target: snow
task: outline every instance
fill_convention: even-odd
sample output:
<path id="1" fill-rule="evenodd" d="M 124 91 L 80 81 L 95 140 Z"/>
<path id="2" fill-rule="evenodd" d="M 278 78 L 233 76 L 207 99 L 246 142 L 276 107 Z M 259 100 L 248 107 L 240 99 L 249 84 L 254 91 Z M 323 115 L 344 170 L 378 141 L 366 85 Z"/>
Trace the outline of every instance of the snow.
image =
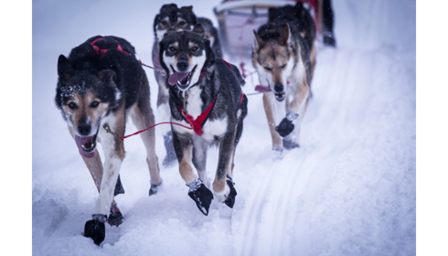
<path id="1" fill-rule="evenodd" d="M 235 156 L 234 183 L 238 193 L 233 212 L 214 200 L 208 216 L 203 216 L 187 194 L 188 190 L 180 176 L 177 167 L 163 168 L 161 163 L 165 154 L 162 137 L 158 134 L 156 148 L 164 184 L 156 196 L 148 197 L 149 179 L 144 145 L 138 136 L 125 140 L 127 155 L 121 167 L 121 179 L 126 193 L 115 198 L 126 219 L 119 228 L 106 225 L 106 239 L 99 247 L 82 235 L 85 222 L 91 219 L 98 193 L 61 116 L 54 103 L 57 74 L 56 64 L 59 54 L 68 55 L 71 49 L 93 35 L 116 35 L 127 39 L 136 47 L 137 57 L 151 66 L 151 49 L 153 41 L 152 20 L 165 1 L 86 1 L 68 2 L 47 0 L 37 0 L 33 2 L 32 105 L 32 255 L 318 255 L 416 255 L 416 2 L 404 0 L 390 1 L 385 0 L 371 1 L 341 0 L 333 2 L 335 17 L 335 31 L 338 47 L 334 49 L 317 44 L 317 63 L 312 86 L 313 96 L 302 124 L 301 148 L 288 151 L 281 159 L 274 154 L 260 95 L 249 96 L 248 116 L 245 120 L 243 134 Z M 217 25 L 213 10 L 220 1 L 189 1 L 198 16 L 208 17 Z M 219 152 L 213 147 L 209 152 L 207 167 L 209 177 L 214 177 Z M 157 86 L 152 70 L 145 69 L 151 84 L 151 104 L 155 113 Z M 253 93 L 257 78 L 249 78 L 243 90 L 247 93 Z M 127 134 L 136 132 L 132 122 L 128 122 Z M 251 69 L 250 61 L 246 60 L 246 68 Z M 181 1 L 172 1 L 180 5 L 186 5 Z"/>

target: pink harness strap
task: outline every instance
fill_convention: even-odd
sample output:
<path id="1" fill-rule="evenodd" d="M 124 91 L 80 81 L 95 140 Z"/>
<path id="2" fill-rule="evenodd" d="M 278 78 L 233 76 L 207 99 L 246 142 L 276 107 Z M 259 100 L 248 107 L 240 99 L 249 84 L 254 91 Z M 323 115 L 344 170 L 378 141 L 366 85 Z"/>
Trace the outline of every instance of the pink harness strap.
<path id="1" fill-rule="evenodd" d="M 95 39 L 91 44 L 95 51 L 95 54 L 100 54 L 102 58 L 104 55 L 109 49 L 102 49 L 95 45 L 94 45 L 97 41 L 105 39 L 104 37 L 100 37 L 100 38 Z M 128 53 L 122 49 L 121 45 L 118 44 L 118 41 L 114 40 L 116 41 L 118 46 L 117 45 L 117 50 L 118 50 L 127 54 L 130 54 Z"/>

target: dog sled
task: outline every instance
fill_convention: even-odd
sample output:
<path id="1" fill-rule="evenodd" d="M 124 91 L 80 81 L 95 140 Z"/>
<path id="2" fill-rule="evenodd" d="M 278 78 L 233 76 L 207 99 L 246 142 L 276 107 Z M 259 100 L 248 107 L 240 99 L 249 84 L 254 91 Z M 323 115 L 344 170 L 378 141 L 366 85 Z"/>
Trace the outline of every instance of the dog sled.
<path id="1" fill-rule="evenodd" d="M 268 19 L 268 12 L 269 8 L 276 8 L 288 5 L 294 5 L 298 2 L 303 2 L 305 7 L 307 7 L 314 19 L 316 26 L 318 32 L 319 30 L 319 24 L 317 15 L 318 11 L 318 0 L 292 0 L 286 1 L 264 0 L 225 0 L 218 6 L 213 9 L 219 25 L 219 34 L 223 49 L 223 50 L 228 56 L 228 58 L 234 61 L 242 61 L 243 58 L 250 58 L 252 50 L 253 34 L 252 30 L 257 30 L 261 25 L 267 23 Z"/>

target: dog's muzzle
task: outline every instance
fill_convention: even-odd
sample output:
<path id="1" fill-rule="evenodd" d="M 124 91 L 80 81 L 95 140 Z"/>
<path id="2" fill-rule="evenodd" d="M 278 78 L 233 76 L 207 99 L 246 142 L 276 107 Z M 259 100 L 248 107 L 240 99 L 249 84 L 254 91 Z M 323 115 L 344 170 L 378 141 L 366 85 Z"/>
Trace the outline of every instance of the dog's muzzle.
<path id="1" fill-rule="evenodd" d="M 284 92 L 282 93 L 274 93 L 276 100 L 280 102 L 284 100 L 285 98 L 285 94 Z"/>
<path id="2" fill-rule="evenodd" d="M 273 91 L 278 102 L 279 100 L 280 102 L 284 100 L 285 98 L 284 86 L 281 84 L 276 84 Z"/>
<path id="3" fill-rule="evenodd" d="M 81 136 L 75 135 L 75 141 L 78 147 L 79 151 L 84 157 L 91 158 L 95 155 L 93 151 L 95 150 L 96 146 L 96 142 L 98 131 L 97 132 L 95 135 L 91 136 Z"/>

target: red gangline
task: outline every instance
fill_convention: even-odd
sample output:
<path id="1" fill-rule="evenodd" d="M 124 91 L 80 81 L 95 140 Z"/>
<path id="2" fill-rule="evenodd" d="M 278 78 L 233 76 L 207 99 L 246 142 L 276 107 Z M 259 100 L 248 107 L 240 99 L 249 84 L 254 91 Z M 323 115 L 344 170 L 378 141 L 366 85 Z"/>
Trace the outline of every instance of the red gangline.
<path id="1" fill-rule="evenodd" d="M 193 128 L 185 126 L 181 124 L 172 122 L 163 122 L 156 124 L 145 129 L 141 130 L 129 135 L 123 136 L 120 137 L 121 142 L 122 141 L 127 138 L 138 134 L 146 131 L 158 125 L 163 124 L 172 124 L 181 126 L 187 129 L 193 129 Z"/>

